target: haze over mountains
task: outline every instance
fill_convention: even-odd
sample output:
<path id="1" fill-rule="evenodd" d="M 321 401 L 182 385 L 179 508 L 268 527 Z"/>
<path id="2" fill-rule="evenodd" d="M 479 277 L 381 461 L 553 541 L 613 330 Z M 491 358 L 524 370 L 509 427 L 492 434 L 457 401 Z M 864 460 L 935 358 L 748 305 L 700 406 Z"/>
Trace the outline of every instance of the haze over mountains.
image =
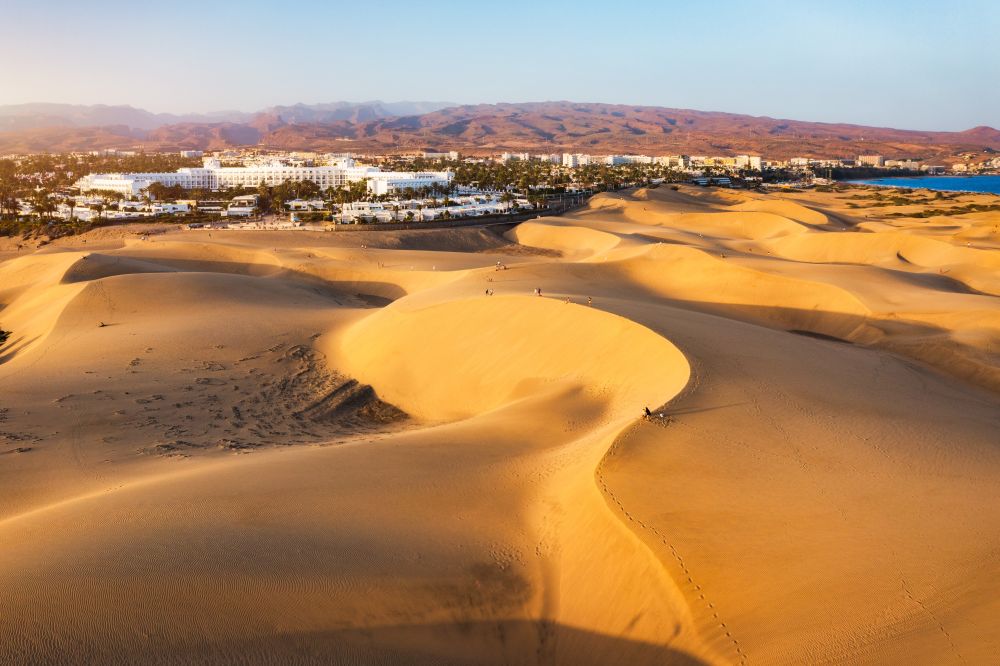
<path id="1" fill-rule="evenodd" d="M 920 131 L 801 121 L 660 107 L 568 102 L 508 103 L 454 106 L 441 102 L 337 102 L 327 104 L 276 106 L 254 113 L 231 111 L 189 115 L 157 114 L 127 106 L 83 106 L 47 104 L 0 106 L 0 153 L 50 152 L 137 147 L 145 150 L 218 149 L 253 146 L 289 150 L 394 152 L 431 148 L 460 150 L 472 154 L 507 150 L 539 152 L 579 151 L 600 154 L 610 152 L 712 154 L 755 153 L 771 158 L 786 158 L 794 156 L 841 157 L 873 152 L 948 162 L 966 154 L 1000 151 L 1000 130 L 983 126 L 960 132 Z"/>
<path id="2" fill-rule="evenodd" d="M 257 112 L 245 112 L 233 110 L 186 114 L 154 113 L 127 105 L 79 105 L 48 103 L 33 103 L 9 105 L 0 105 L 0 131 L 36 130 L 48 128 L 118 126 L 125 126 L 132 129 L 150 130 L 167 125 L 182 123 L 239 123 L 248 122 L 259 116 L 280 115 L 288 122 L 328 122 L 338 120 L 358 122 L 393 116 L 422 114 L 453 105 L 445 102 L 394 102 L 371 101 L 362 103 L 338 102 L 308 105 L 302 104 L 270 107 Z"/>

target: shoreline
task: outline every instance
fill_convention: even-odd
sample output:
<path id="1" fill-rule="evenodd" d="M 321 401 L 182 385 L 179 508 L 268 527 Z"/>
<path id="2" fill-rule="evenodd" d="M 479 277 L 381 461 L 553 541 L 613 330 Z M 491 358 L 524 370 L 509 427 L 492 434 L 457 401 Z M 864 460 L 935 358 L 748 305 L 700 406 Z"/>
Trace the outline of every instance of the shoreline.
<path id="1" fill-rule="evenodd" d="M 870 179 L 842 181 L 846 184 L 853 185 L 863 185 L 877 187 L 911 189 L 923 189 L 933 191 L 950 192 L 970 194 L 983 194 L 1000 196 L 1000 191 L 959 189 L 946 189 L 938 187 L 930 187 L 923 182 L 929 179 L 965 179 L 994 178 L 997 182 L 997 190 L 1000 190 L 1000 174 L 964 176 L 955 175 L 933 176 L 905 176 L 889 177 L 882 179 Z M 883 182 L 888 180 L 899 181 L 914 181 L 913 185 L 895 182 Z"/>

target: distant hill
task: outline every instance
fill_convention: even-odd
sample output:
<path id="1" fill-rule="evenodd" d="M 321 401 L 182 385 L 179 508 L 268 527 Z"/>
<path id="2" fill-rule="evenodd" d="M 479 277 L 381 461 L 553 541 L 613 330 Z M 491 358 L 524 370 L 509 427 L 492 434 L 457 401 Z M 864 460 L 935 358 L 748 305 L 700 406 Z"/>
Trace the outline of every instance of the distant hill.
<path id="1" fill-rule="evenodd" d="M 0 105 L 0 131 L 19 131 L 52 128 L 81 127 L 123 126 L 133 129 L 147 130 L 170 124 L 192 122 L 208 123 L 215 122 L 245 122 L 253 118 L 254 114 L 235 111 L 226 111 L 204 114 L 157 114 L 129 106 L 79 105 L 40 103 L 13 105 Z"/>
<path id="2" fill-rule="evenodd" d="M 211 149 L 244 146 L 323 151 L 403 151 L 430 148 L 459 150 L 472 154 L 512 150 L 538 152 L 562 152 L 719 155 L 747 153 L 782 159 L 794 156 L 847 157 L 867 152 L 948 162 L 960 154 L 1000 150 L 1000 130 L 982 126 L 962 132 L 930 132 L 790 120 L 725 113 L 643 106 L 567 102 L 449 106 L 426 102 L 377 102 L 276 106 L 251 116 L 206 119 L 186 120 L 151 126 L 163 116 L 127 107 L 67 107 L 81 110 L 75 115 L 57 105 L 36 105 L 43 118 L 70 118 L 74 124 L 57 127 L 39 127 L 0 132 L 0 152 L 52 152 L 132 145 L 150 150 Z M 94 117 L 114 120 L 97 129 L 81 125 Z M 0 107 L 0 129 L 5 119 L 19 117 L 6 111 L 14 107 Z"/>
<path id="3" fill-rule="evenodd" d="M 361 103 L 341 102 L 308 105 L 302 104 L 274 107 L 258 112 L 223 111 L 201 114 L 183 114 L 155 113 L 125 105 L 118 106 L 100 105 L 77 105 L 46 103 L 35 103 L 12 105 L 0 105 L 0 132 L 33 130 L 50 128 L 124 126 L 132 129 L 149 130 L 173 124 L 208 123 L 246 123 L 261 115 L 281 116 L 288 123 L 344 121 L 361 122 L 396 116 L 420 114 L 438 110 L 453 105 L 445 102 L 394 102 L 370 101 Z"/>
<path id="4" fill-rule="evenodd" d="M 434 102 L 402 102 L 388 103 L 380 101 L 358 103 L 338 102 L 325 104 L 278 106 L 266 109 L 260 113 L 271 116 L 279 116 L 284 122 L 292 124 L 313 123 L 327 123 L 346 120 L 356 124 L 390 117 L 418 115 L 437 111 L 454 105 L 450 103 Z"/>

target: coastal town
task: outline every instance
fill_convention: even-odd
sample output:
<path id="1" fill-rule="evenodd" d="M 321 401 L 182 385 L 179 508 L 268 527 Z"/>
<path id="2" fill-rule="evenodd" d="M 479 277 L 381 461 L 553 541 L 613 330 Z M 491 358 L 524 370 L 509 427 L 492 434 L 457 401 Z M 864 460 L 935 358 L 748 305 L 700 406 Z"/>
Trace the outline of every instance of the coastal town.
<path id="1" fill-rule="evenodd" d="M 0 160 L 0 212 L 9 219 L 62 221 L 89 225 L 165 218 L 188 224 L 191 228 L 332 230 L 342 225 L 439 222 L 508 215 L 557 208 L 596 192 L 667 182 L 750 189 L 823 186 L 838 181 L 887 175 L 987 174 L 1000 172 L 1000 157 L 945 165 L 930 164 L 915 157 L 866 154 L 837 159 L 799 157 L 773 161 L 758 155 L 715 156 L 505 152 L 495 155 L 466 156 L 454 150 L 387 155 L 231 150 L 207 154 L 193 150 L 149 154 L 122 149 L 52 156 L 10 156 Z M 101 165 L 138 164 L 161 168 L 147 171 L 77 171 L 96 161 Z M 184 164 L 172 170 L 162 167 Z"/>

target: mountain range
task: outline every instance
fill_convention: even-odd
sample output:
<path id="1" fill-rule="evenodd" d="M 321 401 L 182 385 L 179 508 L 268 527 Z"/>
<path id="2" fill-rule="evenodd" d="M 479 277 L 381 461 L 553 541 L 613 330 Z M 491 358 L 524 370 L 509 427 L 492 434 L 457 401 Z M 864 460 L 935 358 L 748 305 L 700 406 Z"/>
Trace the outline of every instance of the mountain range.
<path id="1" fill-rule="evenodd" d="M 136 130 L 150 130 L 167 125 L 185 123 L 244 123 L 262 115 L 280 115 L 287 122 L 329 122 L 339 120 L 362 122 L 386 117 L 427 113 L 454 105 L 449 103 L 419 102 L 394 102 L 371 101 L 358 103 L 346 102 L 306 105 L 277 106 L 250 113 L 230 110 L 199 114 L 154 113 L 126 105 L 77 105 L 50 103 L 32 103 L 12 105 L 0 105 L 0 132 L 76 127 L 124 126 Z"/>
<path id="2" fill-rule="evenodd" d="M 983 126 L 960 132 L 920 131 L 791 120 L 660 107 L 571 102 L 567 101 L 509 104 L 451 105 L 443 102 L 338 102 L 325 104 L 276 106 L 253 113 L 233 111 L 191 115 L 157 114 L 127 106 L 82 106 L 50 104 L 0 105 L 0 154 L 122 148 L 161 150 L 197 149 L 208 150 L 242 147 L 321 151 L 387 152 L 435 149 L 481 154 L 503 151 L 671 154 L 761 154 L 770 159 L 797 156 L 842 157 L 866 153 L 916 157 L 947 162 L 968 154 L 1000 152 L 1000 130 Z"/>

